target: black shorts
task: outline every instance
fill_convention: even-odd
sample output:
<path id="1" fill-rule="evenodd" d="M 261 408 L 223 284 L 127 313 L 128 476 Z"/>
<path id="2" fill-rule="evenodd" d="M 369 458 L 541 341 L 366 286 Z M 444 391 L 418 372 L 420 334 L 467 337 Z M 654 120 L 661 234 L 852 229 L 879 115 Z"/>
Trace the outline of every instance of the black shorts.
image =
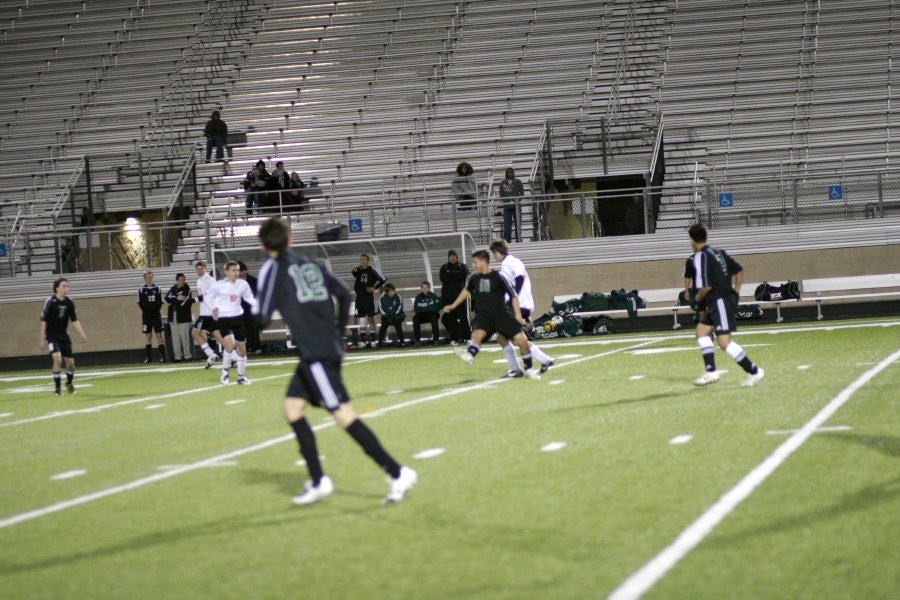
<path id="1" fill-rule="evenodd" d="M 232 335 L 237 342 L 246 342 L 246 335 L 243 316 L 236 317 L 223 317 L 215 321 L 216 325 L 215 327 L 220 333 L 223 338 Z"/>
<path id="2" fill-rule="evenodd" d="M 214 330 L 216 330 L 216 326 L 214 318 L 211 316 L 199 316 L 193 325 L 193 329 L 201 331 L 207 334 L 207 335 L 211 335 Z"/>
<path id="3" fill-rule="evenodd" d="M 153 332 L 162 333 L 163 329 L 161 314 L 157 313 L 155 314 L 142 314 L 142 331 L 144 334 Z"/>
<path id="4" fill-rule="evenodd" d="M 376 313 L 375 307 L 374 296 L 373 294 L 357 294 L 355 302 L 356 317 L 374 317 Z"/>
<path id="5" fill-rule="evenodd" d="M 526 323 L 530 323 L 531 321 L 530 316 L 533 312 L 529 309 L 523 308 L 520 307 L 520 312 L 523 318 L 526 322 Z"/>
<path id="6" fill-rule="evenodd" d="M 730 296 L 709 299 L 706 303 L 705 309 L 700 320 L 701 324 L 713 327 L 716 334 L 719 335 L 729 334 L 737 330 L 736 320 L 735 316 L 736 310 L 736 303 L 734 297 Z"/>
<path id="7" fill-rule="evenodd" d="M 306 399 L 311 405 L 331 411 L 337 410 L 342 403 L 346 403 L 350 401 L 341 377 L 341 368 L 339 360 L 335 361 L 308 361 L 301 359 L 287 390 L 287 397 Z"/>
<path id="8" fill-rule="evenodd" d="M 501 315 L 491 316 L 476 315 L 472 323 L 472 330 L 484 330 L 487 334 L 487 338 L 490 338 L 493 334 L 498 333 L 511 340 L 523 331 L 522 327 L 510 312 Z"/>
<path id="9" fill-rule="evenodd" d="M 61 334 L 53 335 L 47 335 L 45 338 L 48 344 L 48 350 L 51 355 L 58 352 L 65 358 L 73 358 L 72 343 L 70 337 L 66 332 Z"/>

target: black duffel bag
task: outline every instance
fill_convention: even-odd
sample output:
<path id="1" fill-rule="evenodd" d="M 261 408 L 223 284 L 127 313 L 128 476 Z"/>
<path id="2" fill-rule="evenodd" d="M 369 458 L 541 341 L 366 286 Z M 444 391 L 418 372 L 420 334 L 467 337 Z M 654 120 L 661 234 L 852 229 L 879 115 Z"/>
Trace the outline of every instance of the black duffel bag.
<path id="1" fill-rule="evenodd" d="M 764 282 L 757 287 L 754 293 L 754 298 L 758 301 L 769 301 L 798 300 L 802 299 L 801 298 L 799 281 L 788 281 L 780 285 L 775 285 Z"/>

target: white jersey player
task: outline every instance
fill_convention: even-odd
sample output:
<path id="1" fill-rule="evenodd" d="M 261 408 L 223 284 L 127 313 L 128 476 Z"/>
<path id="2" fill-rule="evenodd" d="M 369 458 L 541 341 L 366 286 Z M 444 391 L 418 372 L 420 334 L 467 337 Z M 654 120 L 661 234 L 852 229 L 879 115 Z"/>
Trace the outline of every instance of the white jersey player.
<path id="1" fill-rule="evenodd" d="M 210 305 L 216 328 L 221 336 L 224 348 L 223 355 L 223 366 L 220 381 L 223 385 L 229 384 L 229 373 L 233 360 L 232 351 L 237 349 L 237 360 L 238 384 L 247 384 L 251 383 L 245 376 L 247 360 L 246 353 L 246 338 L 241 301 L 246 301 L 254 313 L 258 312 L 258 304 L 247 282 L 239 277 L 239 266 L 237 262 L 231 261 L 225 264 L 226 278 L 217 282 L 204 295 L 204 302 Z"/>
<path id="2" fill-rule="evenodd" d="M 198 277 L 197 282 L 198 295 L 197 300 L 200 307 L 199 316 L 193 326 L 192 332 L 195 343 L 202 349 L 207 358 L 205 369 L 209 369 L 219 357 L 209 344 L 209 336 L 212 335 L 221 346 L 222 340 L 216 329 L 211 309 L 206 300 L 206 294 L 216 281 L 207 271 L 207 264 L 203 261 L 197 261 L 195 265 L 195 270 Z"/>
<path id="3" fill-rule="evenodd" d="M 518 299 L 521 313 L 526 322 L 530 322 L 530 316 L 534 310 L 534 304 L 530 279 L 522 261 L 516 257 L 509 254 L 507 242 L 501 239 L 491 243 L 490 248 L 493 258 L 501 263 L 500 273 L 505 277 L 516 292 Z M 503 350 L 509 366 L 506 377 L 523 377 L 523 372 L 519 367 L 515 352 L 515 348 L 503 335 L 498 335 L 498 342 Z M 553 364 L 553 360 L 534 344 L 529 342 L 532 356 L 541 364 L 540 373 L 545 373 Z"/>

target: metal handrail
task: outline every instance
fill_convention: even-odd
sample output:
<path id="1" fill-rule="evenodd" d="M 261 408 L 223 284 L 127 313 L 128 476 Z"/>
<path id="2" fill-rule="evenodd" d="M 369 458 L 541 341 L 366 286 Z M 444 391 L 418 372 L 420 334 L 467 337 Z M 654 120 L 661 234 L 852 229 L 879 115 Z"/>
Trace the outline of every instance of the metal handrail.
<path id="1" fill-rule="evenodd" d="M 60 193 L 57 198 L 53 208 L 50 212 L 50 217 L 57 217 L 72 194 L 72 189 L 77 183 L 86 166 L 86 161 L 83 155 L 69 178 L 65 187 Z"/>
<path id="2" fill-rule="evenodd" d="M 173 188 L 169 195 L 164 209 L 167 216 L 171 214 L 174 209 L 175 205 L 183 191 L 185 185 L 197 161 L 197 145 L 191 146 L 191 152 L 175 183 Z"/>
<path id="3" fill-rule="evenodd" d="M 652 177 L 655 172 L 658 158 L 660 154 L 663 137 L 664 121 L 664 117 L 662 113 L 659 114 L 656 137 L 655 141 L 650 165 L 648 183 L 652 178 Z"/>
<path id="4" fill-rule="evenodd" d="M 547 140 L 547 134 L 549 126 L 549 122 L 546 119 L 542 127 L 541 135 L 538 142 L 537 147 L 529 176 L 529 181 L 533 189 L 534 186 L 534 182 L 540 165 L 541 155 Z"/>
<path id="5" fill-rule="evenodd" d="M 636 0 L 632 0 L 629 5 L 623 30 L 623 37 L 620 46 L 615 69 L 614 76 L 607 104 L 607 117 L 612 118 L 617 114 L 619 105 L 619 90 L 621 82 L 624 78 L 628 68 L 628 47 L 634 32 L 635 18 L 636 9 L 635 11 Z"/>

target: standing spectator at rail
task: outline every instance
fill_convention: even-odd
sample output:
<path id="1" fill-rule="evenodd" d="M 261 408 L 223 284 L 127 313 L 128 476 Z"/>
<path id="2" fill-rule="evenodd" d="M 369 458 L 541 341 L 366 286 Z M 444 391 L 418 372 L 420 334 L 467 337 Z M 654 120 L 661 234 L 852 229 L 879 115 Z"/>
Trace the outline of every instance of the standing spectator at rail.
<path id="1" fill-rule="evenodd" d="M 186 282 L 185 273 L 177 273 L 176 278 L 176 284 L 171 287 L 164 300 L 169 303 L 168 316 L 172 340 L 174 361 L 179 362 L 192 359 L 191 337 L 192 316 L 191 307 L 194 302 L 190 289 Z"/>
<path id="2" fill-rule="evenodd" d="M 224 160 L 224 150 L 228 133 L 227 125 L 221 118 L 220 111 L 214 110 L 209 121 L 208 120 L 203 131 L 206 138 L 206 147 L 205 162 L 210 163 L 212 148 L 216 147 L 216 160 L 220 162 Z"/>
<path id="3" fill-rule="evenodd" d="M 423 281 L 420 286 L 421 292 L 415 297 L 413 302 L 414 314 L 413 318 L 414 346 L 420 346 L 421 332 L 421 326 L 423 322 L 430 322 L 433 336 L 433 344 L 437 346 L 439 338 L 439 318 L 441 306 L 441 302 L 439 298 L 435 293 L 431 291 L 431 284 L 427 281 Z"/>
<path id="4" fill-rule="evenodd" d="M 53 285 L 53 295 L 46 299 L 40 317 L 40 346 L 42 350 L 49 350 L 52 363 L 52 374 L 54 382 L 56 396 L 61 396 L 61 365 L 65 360 L 66 370 L 66 388 L 69 394 L 75 394 L 75 388 L 73 384 L 74 374 L 74 359 L 71 340 L 67 332 L 68 321 L 71 321 L 78 332 L 83 344 L 87 340 L 81 325 L 77 318 L 74 302 L 68 297 L 69 281 L 63 277 L 55 281 Z"/>
<path id="5" fill-rule="evenodd" d="M 384 292 L 379 301 L 379 311 L 381 315 L 381 324 L 378 336 L 378 347 L 382 347 L 389 326 L 393 326 L 397 334 L 400 348 L 405 345 L 405 340 L 402 326 L 405 319 L 405 313 L 403 309 L 403 301 L 393 284 L 388 283 L 384 285 Z"/>
<path id="6" fill-rule="evenodd" d="M 373 267 L 369 265 L 370 257 L 366 254 L 362 254 L 360 258 L 360 265 L 351 270 L 354 278 L 355 306 L 357 318 L 363 320 L 360 324 L 360 348 L 369 345 L 374 345 L 375 327 L 374 316 L 376 312 L 374 292 L 385 283 L 386 279 Z M 363 331 L 363 324 L 369 325 L 367 330 Z M 369 336 L 368 342 L 366 336 L 367 332 Z"/>
<path id="7" fill-rule="evenodd" d="M 256 318 L 253 315 L 250 304 L 242 299 L 242 307 L 244 310 L 244 324 L 247 337 L 247 353 L 262 354 L 260 339 L 260 332 Z M 256 277 L 249 274 L 246 264 L 238 260 L 239 274 L 239 278 L 246 281 L 254 297 L 257 297 L 258 285 L 258 281 Z"/>
<path id="8" fill-rule="evenodd" d="M 458 202 L 458 208 L 467 210 L 474 209 L 476 204 L 477 192 L 477 185 L 472 166 L 467 162 L 461 162 L 457 167 L 456 174 L 451 183 L 451 191 L 455 200 Z"/>
<path id="9" fill-rule="evenodd" d="M 153 275 L 152 271 L 146 271 L 143 276 L 145 283 L 139 288 L 137 301 L 142 313 L 142 331 L 145 335 L 145 349 L 146 353 L 145 364 L 152 362 L 152 335 L 155 331 L 160 357 L 160 362 L 165 362 L 165 347 L 162 335 L 163 328 L 160 310 L 163 304 L 163 298 L 159 287 L 153 281 Z"/>
<path id="10" fill-rule="evenodd" d="M 288 199 L 288 194 L 284 191 L 289 189 L 290 185 L 290 176 L 284 169 L 284 163 L 281 161 L 277 161 L 275 170 L 270 175 L 268 183 L 268 187 L 270 191 L 268 195 L 268 205 L 271 209 L 271 212 L 283 212 L 283 208 Z"/>
<path id="11" fill-rule="evenodd" d="M 259 160 L 251 171 L 248 172 L 243 182 L 243 188 L 246 193 L 246 206 L 248 215 L 253 215 L 253 207 L 259 207 L 260 201 L 265 199 L 267 195 L 268 182 L 270 176 L 266 169 L 264 160 Z"/>
<path id="12" fill-rule="evenodd" d="M 288 182 L 289 193 L 287 195 L 286 206 L 288 210 L 297 211 L 303 211 L 306 200 L 303 190 L 307 187 L 296 171 L 291 173 Z"/>
<path id="13" fill-rule="evenodd" d="M 459 262 L 457 252 L 451 249 L 448 253 L 448 262 L 441 267 L 439 275 L 442 284 L 441 295 L 441 302 L 445 306 L 454 302 L 465 287 L 468 274 L 468 270 L 465 264 Z M 467 342 L 471 334 L 469 323 L 467 303 L 463 302 L 452 311 L 445 314 L 442 319 L 444 325 L 447 330 L 450 343 L 454 345 Z"/>
<path id="14" fill-rule="evenodd" d="M 519 235 L 519 221 L 517 213 L 518 208 L 516 199 L 524 196 L 524 187 L 521 181 L 515 177 L 514 168 L 506 168 L 504 180 L 500 183 L 499 190 L 499 197 L 501 198 L 503 213 L 503 237 L 508 242 L 512 242 L 513 225 L 515 222 L 515 228 L 517 239 Z"/>

